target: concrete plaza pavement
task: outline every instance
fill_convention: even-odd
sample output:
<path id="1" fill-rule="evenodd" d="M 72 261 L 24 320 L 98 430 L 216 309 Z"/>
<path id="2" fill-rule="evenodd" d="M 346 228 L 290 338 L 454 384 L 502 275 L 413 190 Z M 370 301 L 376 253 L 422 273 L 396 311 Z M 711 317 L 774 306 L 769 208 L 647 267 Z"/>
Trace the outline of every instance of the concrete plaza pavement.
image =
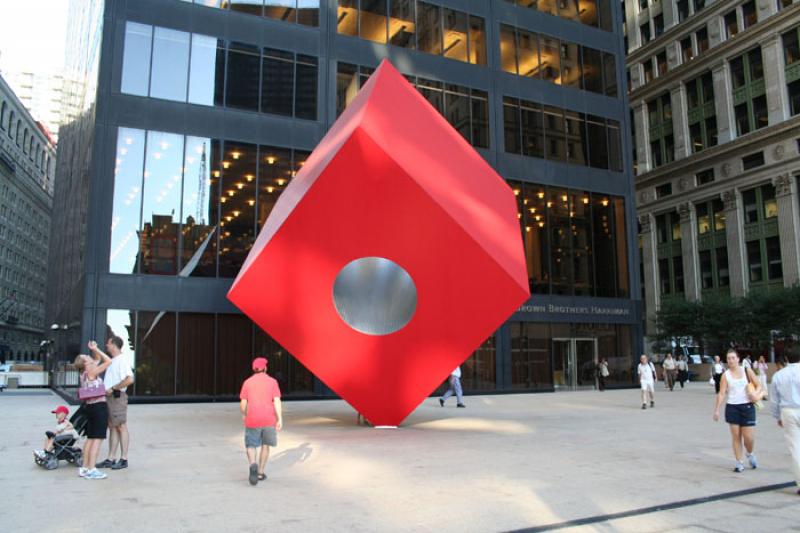
<path id="1" fill-rule="evenodd" d="M 58 470 L 46 471 L 34 465 L 31 450 L 40 447 L 43 432 L 53 424 L 50 411 L 63 400 L 48 391 L 10 391 L 0 394 L 0 448 L 3 458 L 0 473 L 0 527 L 6 531 L 78 532 L 121 528 L 126 531 L 467 531 L 486 532 L 555 526 L 568 531 L 800 531 L 800 498 L 791 487 L 609 520 L 601 517 L 792 481 L 782 433 L 766 410 L 759 414 L 756 448 L 761 466 L 735 475 L 727 424 L 712 422 L 713 391 L 706 383 L 696 383 L 671 393 L 658 386 L 655 409 L 640 410 L 639 390 L 591 391 L 465 397 L 466 409 L 456 409 L 454 401 L 442 409 L 435 398 L 428 398 L 396 431 L 356 426 L 356 413 L 345 403 L 333 400 L 284 402 L 285 426 L 267 468 L 269 479 L 255 487 L 248 485 L 240 416 L 236 403 L 130 405 L 129 422 L 132 437 L 129 470 L 111 471 L 105 481 L 80 480 L 75 468 L 63 462 Z M 586 524 L 569 528 L 570 521 L 596 517 Z"/>

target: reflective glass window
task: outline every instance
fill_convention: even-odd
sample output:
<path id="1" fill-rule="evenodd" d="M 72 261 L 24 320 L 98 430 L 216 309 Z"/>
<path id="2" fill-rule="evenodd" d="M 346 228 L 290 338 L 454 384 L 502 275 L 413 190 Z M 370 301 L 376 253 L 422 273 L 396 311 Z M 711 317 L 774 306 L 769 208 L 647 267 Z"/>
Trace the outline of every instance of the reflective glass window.
<path id="1" fill-rule="evenodd" d="M 539 78 L 541 74 L 541 67 L 539 55 L 538 38 L 537 34 L 524 31 L 518 29 L 518 52 L 519 74 L 523 76 Z"/>
<path id="2" fill-rule="evenodd" d="M 339 116 L 355 97 L 359 89 L 358 66 L 345 63 L 338 63 L 337 68 L 337 116 Z"/>
<path id="3" fill-rule="evenodd" d="M 476 147 L 489 148 L 490 144 L 489 139 L 489 122 L 488 99 L 488 93 L 484 91 L 471 90 L 471 100 L 472 112 L 471 116 L 472 124 L 472 144 Z"/>
<path id="4" fill-rule="evenodd" d="M 618 121 L 612 120 L 607 120 L 609 169 L 620 172 L 623 171 L 623 164 L 620 125 Z"/>
<path id="5" fill-rule="evenodd" d="M 238 396 L 241 388 L 243 378 L 252 374 L 250 357 L 242 355 L 252 353 L 253 347 L 253 324 L 242 314 L 218 314 L 217 319 L 217 341 L 216 348 L 218 361 L 225 363 L 217 365 L 215 390 L 218 395 Z"/>
<path id="6" fill-rule="evenodd" d="M 225 106 L 234 108 L 253 111 L 259 111 L 260 63 L 260 51 L 258 47 L 242 43 L 232 42 L 229 47 L 227 58 L 227 77 Z"/>
<path id="7" fill-rule="evenodd" d="M 295 358 L 273 339 L 258 328 L 255 328 L 255 353 L 261 354 L 267 358 L 269 373 L 277 381 L 283 396 L 302 395 L 313 395 L 313 375 Z"/>
<path id="8" fill-rule="evenodd" d="M 570 213 L 569 196 L 566 189 L 548 188 L 546 207 L 548 211 L 548 222 L 550 229 L 552 290 L 552 294 L 569 295 L 573 294 L 573 282 L 572 237 Z"/>
<path id="9" fill-rule="evenodd" d="M 301 24 L 315 27 L 319 26 L 319 4 L 320 0 L 298 0 L 297 3 L 298 8 L 297 11 L 297 21 Z"/>
<path id="10" fill-rule="evenodd" d="M 256 188 L 257 184 L 256 180 L 258 163 L 258 153 L 256 145 L 245 143 L 226 141 L 223 163 L 222 184 L 222 198 L 227 199 L 220 206 L 219 265 L 219 276 L 232 278 L 237 275 L 255 239 Z"/>
<path id="11" fill-rule="evenodd" d="M 586 135 L 586 120 L 584 114 L 566 110 L 567 142 L 568 162 L 573 164 L 586 165 L 588 160 L 588 147 Z"/>
<path id="12" fill-rule="evenodd" d="M 517 54 L 516 38 L 514 28 L 505 25 L 501 25 L 500 30 L 500 41 L 501 67 L 504 71 L 515 74 L 518 73 L 516 53 Z"/>
<path id="13" fill-rule="evenodd" d="M 470 107 L 469 94 L 467 89 L 456 85 L 449 84 L 445 86 L 444 115 L 450 124 L 469 142 L 470 140 Z"/>
<path id="14" fill-rule="evenodd" d="M 380 43 L 387 43 L 387 4 L 386 0 L 360 0 L 359 34 L 361 38 Z"/>
<path id="15" fill-rule="evenodd" d="M 189 87 L 188 101 L 192 103 L 211 106 L 215 105 L 222 105 L 223 101 L 224 75 L 224 60 L 225 56 L 224 43 L 219 42 L 222 46 L 218 49 L 218 42 L 216 38 L 193 33 L 191 44 L 191 53 Z"/>
<path id="16" fill-rule="evenodd" d="M 535 157 L 544 158 L 544 144 L 545 140 L 544 119 L 541 105 L 533 102 L 521 101 L 520 103 L 522 134 L 522 151 L 523 155 Z"/>
<path id="17" fill-rule="evenodd" d="M 421 51 L 437 55 L 442 54 L 442 37 L 441 14 L 441 6 L 430 4 L 423 2 L 418 2 L 417 7 L 418 27 L 418 44 L 417 48 Z"/>
<path id="18" fill-rule="evenodd" d="M 416 44 L 415 0 L 392 0 L 390 4 L 389 33 L 389 41 L 392 45 L 414 49 Z"/>
<path id="19" fill-rule="evenodd" d="M 176 374 L 176 392 L 180 395 L 210 395 L 214 393 L 215 341 L 215 318 L 214 314 L 192 313 L 178 313 L 177 361 Z"/>
<path id="20" fill-rule="evenodd" d="M 262 8 L 263 0 L 227 0 L 227 3 L 230 10 L 252 15 L 261 16 L 262 14 Z M 293 0 L 290 0 L 293 4 Z"/>
<path id="21" fill-rule="evenodd" d="M 292 178 L 294 173 L 291 150 L 268 146 L 259 146 L 259 165 L 257 209 L 258 230 L 263 227 L 277 200 Z"/>
<path id="22" fill-rule="evenodd" d="M 137 129 L 119 128 L 117 142 L 116 164 L 114 172 L 114 188 L 111 227 L 111 236 L 109 266 L 109 272 L 126 274 L 135 273 L 141 205 L 141 194 L 145 147 L 145 132 Z"/>
<path id="23" fill-rule="evenodd" d="M 121 86 L 121 92 L 141 96 L 147 96 L 150 78 L 150 68 L 152 37 L 153 30 L 152 26 L 135 23 L 127 21 L 126 25 Z"/>
<path id="24" fill-rule="evenodd" d="M 511 153 L 521 153 L 520 122 L 520 105 L 518 100 L 511 98 L 505 97 L 503 106 L 504 126 L 504 141 L 505 151 Z"/>
<path id="25" fill-rule="evenodd" d="M 139 262 L 140 270 L 142 274 L 176 275 L 178 271 L 178 246 L 181 205 L 181 190 L 184 156 L 184 137 L 180 135 L 153 131 L 149 131 L 147 137 L 147 148 L 142 196 L 143 202 L 139 249 L 140 253 Z"/>
<path id="26" fill-rule="evenodd" d="M 470 63 L 475 64 L 486 65 L 487 62 L 485 23 L 483 18 L 469 15 L 469 45 Z"/>
<path id="27" fill-rule="evenodd" d="M 761 253 L 761 244 L 760 239 L 746 242 L 746 249 L 749 273 L 749 278 L 750 282 L 758 282 L 763 281 L 764 277 Z"/>
<path id="28" fill-rule="evenodd" d="M 298 54 L 296 62 L 295 105 L 295 117 L 312 120 L 317 120 L 317 110 L 316 106 L 317 98 L 317 57 Z"/>
<path id="29" fill-rule="evenodd" d="M 595 291 L 594 282 L 592 247 L 591 218 L 591 209 L 589 196 L 585 193 L 577 192 L 570 192 L 570 211 L 572 242 L 572 265 L 574 280 L 574 295 L 593 296 Z"/>
<path id="30" fill-rule="evenodd" d="M 547 159 L 559 161 L 566 161 L 566 138 L 565 140 L 566 129 L 563 110 L 552 106 L 544 106 L 545 130 L 546 139 L 545 143 Z"/>
<path id="31" fill-rule="evenodd" d="M 526 183 L 523 188 L 524 194 L 518 195 L 519 210 L 524 216 L 524 239 L 527 261 L 529 284 L 531 292 L 537 294 L 548 294 L 550 290 L 550 252 L 548 244 L 548 232 L 545 187 Z"/>
<path id="32" fill-rule="evenodd" d="M 588 142 L 590 147 L 590 166 L 597 168 L 608 169 L 608 149 L 605 122 L 603 118 L 592 115 L 587 115 Z"/>
<path id="33" fill-rule="evenodd" d="M 599 19 L 598 12 L 598 8 L 596 0 L 578 0 L 578 9 L 580 21 L 584 24 L 597 27 Z"/>
<path id="34" fill-rule="evenodd" d="M 592 231 L 594 247 L 593 254 L 595 261 L 596 295 L 602 297 L 616 297 L 615 289 L 616 285 L 615 273 L 614 222 L 613 208 L 608 196 L 593 192 L 590 199 L 592 207 Z"/>
<path id="35" fill-rule="evenodd" d="M 138 311 L 136 325 L 136 335 L 138 340 L 136 364 L 136 394 L 144 396 L 172 396 L 175 392 L 176 318 L 176 313 L 170 312 L 163 313 L 146 311 Z"/>
<path id="36" fill-rule="evenodd" d="M 468 39 L 467 35 L 468 31 L 467 14 L 463 12 L 450 9 L 444 8 L 443 14 L 444 34 L 444 49 L 443 53 L 445 57 L 456 60 L 466 62 L 468 61 Z"/>
<path id="37" fill-rule="evenodd" d="M 613 20 L 612 13 L 611 0 L 599 0 L 600 22 L 600 28 L 606 31 L 613 31 Z"/>
<path id="38" fill-rule="evenodd" d="M 542 66 L 542 76 L 544 80 L 560 84 L 562 80 L 561 65 L 561 52 L 559 40 L 544 36 L 540 37 L 540 54 Z"/>
<path id="39" fill-rule="evenodd" d="M 584 88 L 589 91 L 595 92 L 601 94 L 603 93 L 603 72 L 602 53 L 589 47 L 581 47 L 583 64 L 583 74 Z"/>
<path id="40" fill-rule="evenodd" d="M 358 36 L 358 0 L 338 0 L 337 21 L 337 32 L 340 34 L 352 36 Z"/>
<path id="41" fill-rule="evenodd" d="M 442 83 L 432 80 L 428 80 L 423 78 L 419 78 L 417 88 L 420 92 L 436 110 L 443 114 L 443 102 Z"/>
<path id="42" fill-rule="evenodd" d="M 273 49 L 264 49 L 262 82 L 261 103 L 261 112 L 288 116 L 292 116 L 293 107 L 294 59 L 292 53 Z M 314 87 L 314 95 L 316 92 L 316 87 Z"/>
<path id="43" fill-rule="evenodd" d="M 181 276 L 196 275 L 198 270 L 208 272 L 210 266 L 212 270 L 215 265 L 217 204 L 212 173 L 212 160 L 219 155 L 218 149 L 216 155 L 212 151 L 213 147 L 219 145 L 208 138 L 187 136 L 185 140 L 183 184 L 183 197 L 181 215 L 182 229 L 181 233 L 182 241 L 180 269 Z"/>
<path id="44" fill-rule="evenodd" d="M 156 27 L 154 32 L 150 92 L 151 97 L 177 101 L 186 101 L 189 57 L 189 45 L 190 37 L 189 33 L 164 28 Z"/>
<path id="45" fill-rule="evenodd" d="M 296 22 L 297 14 L 295 7 L 295 0 L 265 0 L 264 3 L 263 13 L 264 17 L 287 22 Z M 249 0 L 254 4 L 260 4 L 260 0 Z"/>

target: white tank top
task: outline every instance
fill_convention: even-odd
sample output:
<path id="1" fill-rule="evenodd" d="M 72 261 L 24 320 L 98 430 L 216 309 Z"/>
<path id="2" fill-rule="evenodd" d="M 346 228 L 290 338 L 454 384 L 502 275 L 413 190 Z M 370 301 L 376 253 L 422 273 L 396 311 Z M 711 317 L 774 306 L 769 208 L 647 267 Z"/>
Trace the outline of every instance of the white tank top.
<path id="1" fill-rule="evenodd" d="M 747 397 L 746 389 L 748 382 L 746 371 L 742 368 L 742 377 L 737 379 L 733 375 L 730 370 L 726 370 L 725 373 L 727 384 L 727 404 L 744 404 L 751 403 L 751 400 Z"/>

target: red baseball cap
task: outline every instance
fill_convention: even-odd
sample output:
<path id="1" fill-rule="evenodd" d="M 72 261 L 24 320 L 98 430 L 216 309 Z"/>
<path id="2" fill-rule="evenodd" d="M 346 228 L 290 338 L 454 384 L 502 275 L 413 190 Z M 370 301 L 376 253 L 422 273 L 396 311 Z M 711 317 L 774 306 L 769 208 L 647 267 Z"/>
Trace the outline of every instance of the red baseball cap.
<path id="1" fill-rule="evenodd" d="M 56 414 L 61 413 L 68 414 L 69 412 L 68 408 L 66 406 L 60 405 L 62 406 L 59 406 L 51 412 Z"/>
<path id="2" fill-rule="evenodd" d="M 259 358 L 254 359 L 252 363 L 252 369 L 255 370 L 261 370 L 266 369 L 268 363 L 267 359 L 262 357 L 257 357 Z"/>

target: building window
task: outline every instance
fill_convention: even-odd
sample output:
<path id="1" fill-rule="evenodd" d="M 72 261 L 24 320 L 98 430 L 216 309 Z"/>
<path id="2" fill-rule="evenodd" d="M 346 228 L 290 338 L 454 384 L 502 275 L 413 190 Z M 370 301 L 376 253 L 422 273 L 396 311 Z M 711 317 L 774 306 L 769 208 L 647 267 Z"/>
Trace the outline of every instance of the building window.
<path id="1" fill-rule="evenodd" d="M 765 164 L 763 151 L 759 152 L 742 157 L 742 167 L 744 171 L 759 167 Z"/>
<path id="2" fill-rule="evenodd" d="M 689 0 L 676 0 L 676 8 L 678 23 L 682 22 L 690 16 L 689 7 Z"/>
<path id="3" fill-rule="evenodd" d="M 640 30 L 641 40 L 642 45 L 645 45 L 649 43 L 651 39 L 650 23 L 651 22 L 647 21 L 640 26 Z"/>
<path id="4" fill-rule="evenodd" d="M 772 281 L 782 279 L 782 265 L 781 258 L 780 241 L 778 236 L 765 238 L 765 244 L 767 260 L 767 272 L 769 280 Z"/>
<path id="5" fill-rule="evenodd" d="M 692 43 L 691 36 L 688 36 L 680 41 L 680 45 L 682 57 L 682 62 L 685 63 L 693 59 L 694 55 L 693 47 Z"/>
<path id="6" fill-rule="evenodd" d="M 696 153 L 717 144 L 717 126 L 715 112 L 713 81 L 710 71 L 686 83 L 687 101 L 687 114 L 692 152 Z"/>
<path id="7" fill-rule="evenodd" d="M 127 22 L 121 88 L 123 93 L 212 106 L 222 106 L 249 111 L 282 115 L 317 121 L 317 83 L 318 71 L 317 58 L 238 42 L 227 42 L 207 36 L 157 28 Z"/>
<path id="8" fill-rule="evenodd" d="M 760 46 L 749 51 L 731 60 L 730 64 L 733 94 L 734 113 L 738 136 L 743 135 L 768 125 L 768 120 L 762 59 Z"/>
<path id="9" fill-rule="evenodd" d="M 617 97 L 616 64 L 613 55 L 586 47 L 519 29 L 506 25 L 500 25 L 500 47 L 501 67 L 504 71 L 526 77 L 539 78 L 557 84 Z"/>
<path id="10" fill-rule="evenodd" d="M 622 171 L 622 152 L 620 126 L 618 121 L 571 111 L 511 97 L 504 97 L 503 105 L 505 152 L 604 169 Z"/>
<path id="11" fill-rule="evenodd" d="M 664 30 L 664 19 L 663 14 L 659 14 L 653 18 L 654 34 L 654 38 L 657 38 L 663 34 Z"/>
<path id="12" fill-rule="evenodd" d="M 668 92 L 655 99 L 648 102 L 648 114 L 651 150 L 652 164 L 653 168 L 672 162 L 674 159 L 674 142 L 672 121 L 671 100 L 671 96 Z"/>
<path id="13" fill-rule="evenodd" d="M 608 0 L 572 0 L 560 3 L 552 2 L 534 2 L 527 0 L 506 0 L 507 2 L 555 16 L 579 22 L 608 31 L 612 31 L 612 22 L 611 5 Z"/>
<path id="14" fill-rule="evenodd" d="M 800 45 L 798 37 L 800 30 L 800 26 L 783 34 L 782 37 L 785 64 L 784 68 L 787 84 L 790 112 L 793 115 L 800 113 Z"/>
<path id="15" fill-rule="evenodd" d="M 656 58 L 656 62 L 658 74 L 659 77 L 667 73 L 668 68 L 667 63 L 667 58 L 666 51 L 662 51 L 661 53 L 657 54 Z"/>
<path id="16" fill-rule="evenodd" d="M 316 27 L 319 23 L 319 0 L 263 0 L 206 0 L 194 0 L 194 3 L 208 7 L 234 11 L 243 14 L 263 17 L 283 22 L 298 23 L 304 25 Z M 354 5 L 359 0 L 351 0 Z M 188 2 L 192 0 L 182 0 Z"/>
<path id="17" fill-rule="evenodd" d="M 757 12 L 755 2 L 754 0 L 750 0 L 742 5 L 743 27 L 745 30 L 751 27 L 757 23 Z"/>
<path id="18" fill-rule="evenodd" d="M 429 102 L 473 146 L 481 148 L 489 148 L 488 93 L 477 89 L 409 76 L 405 76 Z M 344 63 L 337 63 L 337 84 L 336 88 L 337 116 L 341 114 L 353 100 L 359 90 L 375 70 L 372 68 Z M 306 102 L 311 102 L 310 97 L 305 97 Z M 298 56 L 307 60 L 316 59 Z"/>
<path id="19" fill-rule="evenodd" d="M 533 294 L 553 294 L 616 297 L 626 297 L 629 289 L 626 252 L 624 200 L 620 197 L 512 181 L 510 185 L 516 195 L 519 216 L 527 260 L 530 289 Z"/>
<path id="20" fill-rule="evenodd" d="M 414 48 L 420 51 L 435 55 L 439 55 L 459 61 L 477 64 L 486 64 L 486 46 L 484 20 L 480 17 L 426 2 L 409 0 L 360 0 L 360 6 L 358 0 L 338 0 L 337 33 L 344 35 L 357 36 L 363 39 L 382 44 L 386 43 L 406 48 Z"/>
<path id="21" fill-rule="evenodd" d="M 739 31 L 738 26 L 737 13 L 735 9 L 724 15 L 724 23 L 726 34 L 727 39 L 729 39 L 736 35 Z"/>
<path id="22" fill-rule="evenodd" d="M 695 32 L 695 37 L 697 45 L 697 55 L 701 54 L 708 50 L 709 46 L 708 31 L 705 27 Z"/>
<path id="23" fill-rule="evenodd" d="M 656 187 L 656 197 L 659 199 L 672 195 L 672 184 L 673 183 L 669 182 Z"/>
<path id="24" fill-rule="evenodd" d="M 754 240 L 746 242 L 746 249 L 750 283 L 757 283 L 763 281 L 763 266 L 762 262 L 760 240 Z"/>

